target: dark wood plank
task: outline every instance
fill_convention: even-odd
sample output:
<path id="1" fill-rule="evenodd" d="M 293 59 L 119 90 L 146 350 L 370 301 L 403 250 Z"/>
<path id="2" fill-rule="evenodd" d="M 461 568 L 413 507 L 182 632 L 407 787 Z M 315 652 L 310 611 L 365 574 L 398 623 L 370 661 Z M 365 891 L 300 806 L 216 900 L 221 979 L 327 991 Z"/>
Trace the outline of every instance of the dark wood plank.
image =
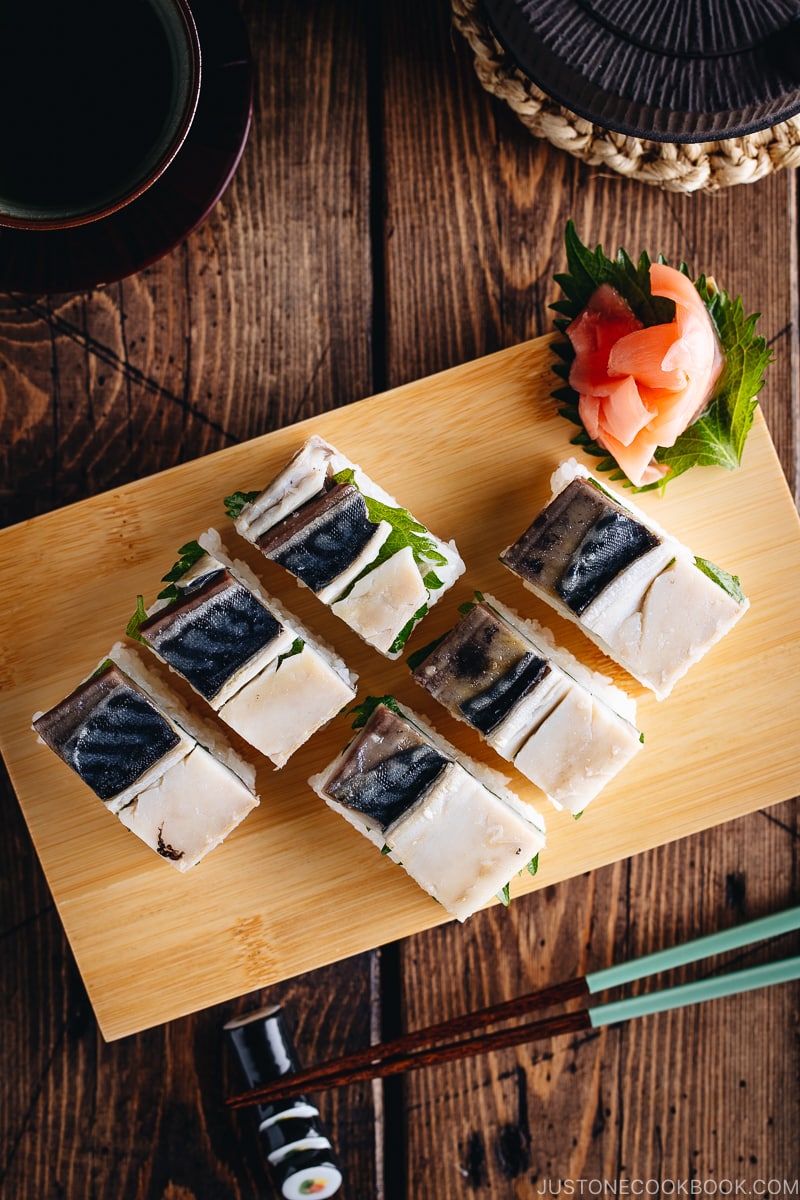
<path id="1" fill-rule="evenodd" d="M 276 3 L 243 5 L 258 64 L 255 123 L 238 175 L 209 221 L 172 255 L 137 277 L 90 294 L 61 297 L 0 296 L 0 495 L 5 522 L 23 518 L 296 419 L 546 331 L 565 218 L 573 214 L 585 239 L 651 249 L 709 271 L 757 311 L 777 354 L 762 403 L 789 479 L 797 485 L 796 181 L 791 172 L 716 196 L 675 197 L 586 168 L 525 134 L 509 111 L 479 90 L 465 45 L 449 34 L 447 4 Z M 324 1098 L 323 1112 L 346 1173 L 345 1197 L 530 1196 L 562 1179 L 792 1180 L 798 1176 L 796 989 L 785 988 L 585 1037 L 421 1073 L 386 1091 L 386 1145 L 370 1088 L 358 1087 Z M 364 1045 L 375 1022 L 376 959 L 363 956 L 108 1047 L 102 1043 L 12 792 L 0 795 L 6 836 L 0 844 L 0 987 L 6 1020 L 0 1063 L 0 1194 L 19 1200 L 105 1196 L 157 1200 L 264 1195 L 267 1177 L 251 1133 L 218 1104 L 230 1081 L 218 1034 L 224 1018 L 266 1001 L 286 1003 L 305 1062 Z M 412 1027 L 797 901 L 797 808 L 789 804 L 476 916 L 466 927 L 451 924 L 383 951 L 380 987 L 386 1026 Z M 385 1155 L 385 1188 L 375 1155 Z"/>
<path id="2" fill-rule="evenodd" d="M 246 5 L 245 14 L 257 67 L 255 112 L 250 138 L 234 181 L 208 221 L 179 248 L 145 272 L 85 296 L 0 296 L 0 384 L 6 391 L 7 424 L 0 445 L 5 523 L 69 502 L 371 393 L 370 338 L 372 292 L 369 245 L 369 180 L 365 107 L 365 42 L 358 2 L 339 5 Z"/>
<path id="3" fill-rule="evenodd" d="M 358 0 L 332 6 L 292 2 L 265 6 L 253 1 L 243 5 L 257 67 L 254 124 L 236 179 L 206 224 L 164 260 L 129 280 L 86 294 L 63 296 L 0 295 L 0 463 L 4 523 L 22 519 L 370 393 L 372 298 L 369 237 L 369 170 L 365 108 L 365 34 Z M 0 1194 L 19 1200 L 67 1198 L 254 1198 L 270 1191 L 252 1126 L 231 1117 L 220 1104 L 229 1084 L 220 1027 L 234 1013 L 268 1002 L 284 1002 L 302 1056 L 321 1057 L 331 1044 L 357 1048 L 370 1039 L 371 959 L 366 955 L 110 1046 L 103 1044 L 8 781 L 3 790 L 1 994 L 5 1021 L 0 1066 Z M 343 1196 L 375 1195 L 374 1102 L 368 1086 L 323 1101 L 323 1114 L 349 1180 Z"/>
<path id="4" fill-rule="evenodd" d="M 529 138 L 510 113 L 478 88 L 466 47 L 448 40 L 446 6 L 392 5 L 385 21 L 388 363 L 391 384 L 550 329 L 547 305 L 557 295 L 551 274 L 563 266 L 562 235 L 566 217 L 573 216 L 585 241 L 686 260 L 764 314 L 760 328 L 777 353 L 761 402 L 791 482 L 797 443 L 787 396 L 792 394 L 791 315 L 795 301 L 786 237 L 796 197 L 791 173 L 715 196 L 674 196 L 597 172 Z M 407 1112 L 405 1196 L 526 1195 L 562 1180 L 709 1179 L 795 1178 L 798 1164 L 792 1084 L 798 1065 L 792 1005 L 796 991 L 788 987 L 612 1030 L 407 1077 L 398 1103 Z M 453 925 L 407 940 L 400 949 L 404 1026 L 411 1028 L 797 901 L 797 808 L 792 804 L 636 858 L 475 917 L 463 928 Z M 741 1028 L 758 1029 L 762 1034 L 742 1039 Z"/>
<path id="5" fill-rule="evenodd" d="M 13 795 L 3 795 L 4 838 L 0 844 L 2 907 L 0 986 L 4 1018 L 0 1083 L 0 1195 L 18 1200 L 114 1196 L 122 1200 L 169 1196 L 252 1200 L 271 1191 L 251 1115 L 234 1117 L 224 1108 L 223 1098 L 235 1088 L 235 1076 L 223 1047 L 222 1024 L 235 1015 L 267 1003 L 283 1003 L 300 1053 L 312 1060 L 326 1055 L 331 1044 L 358 1048 L 368 1041 L 371 1001 L 369 956 L 365 955 L 242 999 L 108 1045 L 103 1042 Z M 320 1110 L 347 1176 L 349 1196 L 370 1195 L 374 1189 L 374 1133 L 371 1089 L 366 1086 L 321 1099 Z"/>

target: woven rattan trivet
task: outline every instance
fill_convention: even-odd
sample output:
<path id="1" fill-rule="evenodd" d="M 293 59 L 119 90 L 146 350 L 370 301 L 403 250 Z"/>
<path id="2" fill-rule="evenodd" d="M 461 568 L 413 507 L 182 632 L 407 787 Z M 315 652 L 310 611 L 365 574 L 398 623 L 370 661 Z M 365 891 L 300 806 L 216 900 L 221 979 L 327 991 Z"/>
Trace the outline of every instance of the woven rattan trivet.
<path id="1" fill-rule="evenodd" d="M 583 119 L 551 100 L 517 68 L 492 34 L 481 13 L 478 0 L 451 0 L 454 23 L 473 49 L 475 70 L 485 90 L 506 102 L 530 132 L 591 165 L 607 167 L 623 175 L 676 192 L 713 191 L 736 184 L 751 183 L 779 169 L 800 166 L 800 115 L 770 128 L 738 138 L 691 144 L 678 144 L 650 141 L 610 131 Z"/>

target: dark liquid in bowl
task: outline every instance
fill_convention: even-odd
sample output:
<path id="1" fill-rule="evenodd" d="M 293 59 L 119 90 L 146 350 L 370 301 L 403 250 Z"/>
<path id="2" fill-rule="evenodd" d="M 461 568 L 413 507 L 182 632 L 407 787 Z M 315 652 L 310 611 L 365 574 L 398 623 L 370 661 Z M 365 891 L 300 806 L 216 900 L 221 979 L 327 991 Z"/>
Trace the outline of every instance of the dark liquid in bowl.
<path id="1" fill-rule="evenodd" d="M 173 60 L 164 27 L 148 0 L 0 0 L 0 203 L 77 211 L 96 207 L 127 191 L 142 173 L 152 147 L 158 142 L 171 108 L 174 80 Z"/>

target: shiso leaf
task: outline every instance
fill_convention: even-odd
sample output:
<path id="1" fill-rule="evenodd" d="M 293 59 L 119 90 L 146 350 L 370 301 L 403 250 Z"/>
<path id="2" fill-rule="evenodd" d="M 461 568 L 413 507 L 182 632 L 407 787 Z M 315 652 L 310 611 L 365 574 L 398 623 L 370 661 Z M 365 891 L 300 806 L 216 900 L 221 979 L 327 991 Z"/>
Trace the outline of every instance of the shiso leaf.
<path id="1" fill-rule="evenodd" d="M 144 642 L 144 639 L 139 631 L 141 626 L 148 618 L 142 595 L 137 595 L 137 606 L 126 627 L 126 635 L 137 641 Z"/>
<path id="2" fill-rule="evenodd" d="M 197 541 L 190 541 L 178 549 L 179 558 L 169 571 L 162 577 L 162 581 L 171 585 L 158 593 L 158 599 L 176 599 L 179 593 L 175 585 L 198 561 L 208 554 Z"/>
<path id="3" fill-rule="evenodd" d="M 710 403 L 691 426 L 680 435 L 672 447 L 661 447 L 654 453 L 657 462 L 670 468 L 663 479 L 634 488 L 610 454 L 586 433 L 578 411 L 579 396 L 572 388 L 560 386 L 551 394 L 559 403 L 558 413 L 581 429 L 570 441 L 598 460 L 594 465 L 598 471 L 611 472 L 611 478 L 640 492 L 664 488 L 667 483 L 695 465 L 717 465 L 731 470 L 740 464 L 745 440 L 753 422 L 757 394 L 763 386 L 765 369 L 773 357 L 763 337 L 754 333 L 759 314 L 745 315 L 741 298 L 731 299 L 726 291 L 717 288 L 702 275 L 694 284 L 717 332 L 726 362 Z M 575 354 L 565 332 L 570 322 L 584 309 L 600 284 L 609 283 L 621 294 L 645 326 L 670 322 L 675 314 L 675 302 L 651 295 L 649 279 L 650 257 L 644 252 L 635 265 L 623 248 L 610 260 L 599 246 L 593 251 L 582 244 L 571 219 L 564 230 L 569 272 L 555 275 L 564 297 L 550 306 L 557 313 L 554 324 L 565 339 L 552 347 L 562 361 L 552 367 L 561 380 L 567 379 Z M 678 269 L 691 278 L 685 262 Z"/>
<path id="4" fill-rule="evenodd" d="M 714 582 L 739 603 L 744 603 L 745 595 L 741 587 L 739 576 L 732 575 L 711 561 L 696 556 L 694 560 L 696 566 Z"/>
<path id="5" fill-rule="evenodd" d="M 390 506 L 362 493 L 370 520 L 377 524 L 385 520 L 391 527 L 391 531 L 377 556 L 359 576 L 361 578 L 408 545 L 411 549 L 415 562 L 424 573 L 423 580 L 428 591 L 441 587 L 442 583 L 429 568 L 433 565 L 444 565 L 448 561 L 437 548 L 427 529 L 411 515 L 407 509 Z M 357 487 L 353 468 L 344 468 L 333 476 L 335 483 L 348 483 Z"/>
<path id="6" fill-rule="evenodd" d="M 374 696 L 366 696 L 358 705 L 350 709 L 348 714 L 355 717 L 352 725 L 352 729 L 359 729 L 364 727 L 374 711 L 379 705 L 383 705 L 390 709 L 398 715 L 403 716 L 397 701 L 392 695 Z"/>
<path id="7" fill-rule="evenodd" d="M 509 907 L 510 903 L 510 883 L 506 883 L 500 892 L 496 893 L 497 897 L 505 907 Z"/>
<path id="8" fill-rule="evenodd" d="M 224 498 L 224 503 L 226 514 L 229 518 L 234 519 L 238 518 L 243 508 L 254 500 L 261 494 L 259 490 L 246 492 L 240 491 L 235 492 Z"/>
<path id="9" fill-rule="evenodd" d="M 527 869 L 530 875 L 534 876 L 537 874 L 539 866 L 539 854 L 537 853 L 530 861 L 527 865 Z"/>
<path id="10" fill-rule="evenodd" d="M 303 638 L 299 637 L 294 639 L 289 650 L 279 656 L 276 663 L 276 673 L 286 660 L 302 652 L 305 642 Z"/>
<path id="11" fill-rule="evenodd" d="M 404 646 L 415 626 L 428 613 L 428 607 L 427 603 L 423 603 L 399 632 L 389 648 L 389 654 L 398 653 Z"/>

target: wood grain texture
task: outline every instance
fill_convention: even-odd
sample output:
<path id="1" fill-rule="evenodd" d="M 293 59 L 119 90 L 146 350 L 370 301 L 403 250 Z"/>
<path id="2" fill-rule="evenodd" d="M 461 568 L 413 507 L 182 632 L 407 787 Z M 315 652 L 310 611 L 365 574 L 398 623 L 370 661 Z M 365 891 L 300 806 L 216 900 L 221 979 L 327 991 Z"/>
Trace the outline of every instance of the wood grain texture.
<path id="1" fill-rule="evenodd" d="M 2 296 L 0 306 L 0 408 L 8 415 L 0 445 L 0 472 L 4 489 L 4 524 L 131 480 L 370 393 L 371 274 L 368 230 L 369 180 L 364 99 L 365 41 L 358 0 L 339 5 L 247 5 L 244 14 L 256 61 L 256 90 L 252 132 L 235 178 L 209 221 L 172 253 L 142 273 L 92 293 L 63 296 Z"/>
<path id="2" fill-rule="evenodd" d="M 791 486 L 796 487 L 798 397 L 796 180 L 790 172 L 751 189 L 731 189 L 714 197 L 665 195 L 583 166 L 526 137 L 509 111 L 480 92 L 463 44 L 446 40 L 446 13 L 418 4 L 387 19 L 388 90 L 399 101 L 386 105 L 386 158 L 389 165 L 388 287 L 411 272 L 434 274 L 441 256 L 432 336 L 419 345 L 416 296 L 398 285 L 389 293 L 391 382 L 459 360 L 467 346 L 481 351 L 548 328 L 553 271 L 565 268 L 561 240 L 565 220 L 572 215 L 585 242 L 659 253 L 708 273 L 762 316 L 761 327 L 776 355 L 761 402 Z M 407 1114 L 404 1196 L 438 1196 L 528 1197 L 563 1180 L 708 1179 L 797 1178 L 797 1150 L 773 1112 L 796 1113 L 797 1027 L 791 988 L 732 1002 L 724 1015 L 707 1009 L 653 1019 L 590 1038 L 554 1043 L 549 1052 L 494 1055 L 470 1067 L 409 1076 L 397 1104 Z M 792 805 L 690 838 L 516 902 L 509 911 L 480 913 L 463 932 L 446 927 L 401 945 L 402 1021 L 408 1028 L 673 941 L 796 899 L 798 882 L 796 809 Z M 433 218 L 421 226 L 416 204 L 421 193 Z M 418 24 L 425 30 L 425 60 L 415 54 Z M 514 281 L 529 281 L 522 300 Z M 436 103 L 423 102 L 434 86 Z"/>
<path id="3" fill-rule="evenodd" d="M 451 596 L 444 597 L 409 645 L 418 647 L 455 623 L 458 602 L 482 590 L 549 624 L 559 642 L 607 674 L 612 665 L 498 565 L 498 555 L 530 522 L 549 496 L 549 476 L 569 449 L 570 426 L 552 410 L 550 339 L 537 339 L 171 470 L 0 533 L 0 644 L 7 685 L 0 701 L 0 744 L 103 1031 L 110 1040 L 439 923 L 443 910 L 318 801 L 306 781 L 333 759 L 351 735 L 349 721 L 340 718 L 308 742 L 279 774 L 255 754 L 262 804 L 219 849 L 188 875 L 179 875 L 129 834 L 28 730 L 31 713 L 51 708 L 100 662 L 123 631 L 138 592 L 153 596 L 178 547 L 216 519 L 222 495 L 270 480 L 313 431 L 327 437 L 441 537 L 456 537 L 468 569 Z M 549 839 L 536 880 L 514 881 L 514 892 L 540 887 L 788 797 L 800 786 L 800 767 L 793 749 L 800 741 L 800 624 L 792 582 L 800 572 L 800 526 L 760 414 L 748 442 L 746 461 L 735 476 L 716 470 L 697 471 L 665 494 L 641 497 L 641 506 L 686 545 L 742 575 L 753 610 L 662 704 L 618 670 L 615 680 L 639 697 L 638 721 L 646 746 L 577 825 L 569 813 L 554 813 L 540 792 L 515 772 L 513 789 L 545 816 Z M 388 664 L 273 564 L 263 563 L 265 585 L 342 654 L 365 695 L 393 694 L 420 710 L 467 754 L 505 769 L 471 731 L 444 717 L 434 702 L 414 688 L 403 661 Z M 752 714 L 748 736 L 739 732 L 738 681 L 745 677 Z M 493 414 L 492 439 L 476 436 L 487 405 Z M 296 936 L 308 909 L 318 914 L 302 940 Z M 54 606 L 51 578 L 63 580 Z M 235 555 L 239 540 L 226 531 Z"/>
<path id="4" fill-rule="evenodd" d="M 585 240 L 665 252 L 742 293 L 777 352 L 761 401 L 783 468 L 797 495 L 800 386 L 797 178 L 792 171 L 711 197 L 675 197 L 584 167 L 531 139 L 507 109 L 481 92 L 466 49 L 449 29 L 447 1 L 243 2 L 256 62 L 256 111 L 251 137 L 235 180 L 207 223 L 172 255 L 125 283 L 75 297 L 0 296 L 0 498 L 4 525 L 73 501 L 381 389 L 412 380 L 547 331 L 553 271 L 563 268 L 562 223 L 571 214 Z M 464 930 L 449 924 L 248 997 L 108 1046 L 102 1043 L 14 795 L 0 791 L 5 836 L 0 842 L 0 993 L 4 1020 L 0 1051 L 0 1193 L 4 1200 L 247 1198 L 270 1194 L 255 1145 L 214 1108 L 225 1070 L 216 1038 L 220 1020 L 269 998 L 287 1002 L 304 1061 L 364 1044 L 372 1027 L 412 1026 L 571 972 L 578 965 L 600 965 L 793 902 L 799 898 L 797 806 L 782 805 L 553 887 L 476 916 Z M 431 1072 L 375 1095 L 353 1088 L 326 1099 L 324 1113 L 345 1170 L 347 1199 L 531 1198 L 558 1175 L 753 1180 L 799 1176 L 797 988 L 783 988 L 676 1018 L 659 1018 L 533 1056 L 495 1055 L 451 1076 Z"/>
<path id="5" fill-rule="evenodd" d="M 333 5 L 247 3 L 243 7 L 256 66 L 255 122 L 238 174 L 210 219 L 183 245 L 144 273 L 110 287 L 75 296 L 0 295 L 0 498 L 4 525 L 223 447 L 372 390 L 369 334 L 372 296 L 367 206 L 369 201 L 364 92 L 365 41 L 358 2 Z M 0 1195 L 18 1200 L 112 1196 L 147 1200 L 262 1196 L 270 1189 L 253 1133 L 218 1109 L 225 1069 L 218 1032 L 230 1005 L 110 1047 L 103 1043 L 14 796 L 4 779 L 0 882 L 3 948 L 0 975 L 4 1020 L 0 1074 Z M 313 1057 L 329 1036 L 356 1047 L 369 1035 L 370 961 L 360 957 L 268 994 L 299 1015 L 301 1051 Z M 322 1111 L 345 1168 L 350 1196 L 375 1195 L 374 1106 L 369 1090 L 331 1098 Z"/>

